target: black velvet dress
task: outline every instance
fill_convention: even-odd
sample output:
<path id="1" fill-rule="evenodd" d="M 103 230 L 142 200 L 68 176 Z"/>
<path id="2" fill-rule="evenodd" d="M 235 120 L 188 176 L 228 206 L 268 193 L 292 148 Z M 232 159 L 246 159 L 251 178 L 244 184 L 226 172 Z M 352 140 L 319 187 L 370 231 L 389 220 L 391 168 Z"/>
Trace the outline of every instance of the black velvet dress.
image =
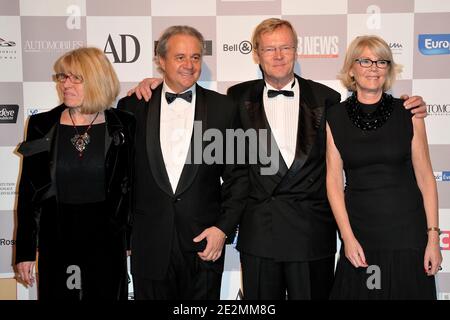
<path id="1" fill-rule="evenodd" d="M 373 105 L 360 105 L 359 111 L 363 114 L 352 113 L 345 102 L 332 107 L 327 114 L 327 120 L 330 126 L 336 146 L 343 160 L 346 181 L 345 190 L 345 203 L 351 226 L 356 238 L 360 243 L 364 251 L 367 263 L 371 268 L 355 268 L 345 256 L 343 246 L 341 250 L 331 296 L 332 299 L 436 299 L 435 279 L 426 275 L 423 265 L 424 254 L 427 241 L 427 225 L 422 196 L 416 181 L 411 158 L 411 143 L 413 136 L 413 128 L 410 112 L 404 109 L 402 99 L 392 99 L 392 110 L 387 112 L 380 102 Z M 362 129 L 358 127 L 357 117 L 368 119 L 369 113 L 381 123 L 377 129 Z"/>
<path id="2" fill-rule="evenodd" d="M 57 226 L 54 235 L 54 242 L 51 247 L 42 252 L 42 256 L 39 260 L 40 284 L 40 299 L 88 300 L 101 299 L 114 300 L 126 298 L 126 288 L 123 280 L 126 276 L 126 257 L 123 244 L 123 235 L 113 232 L 109 214 L 105 202 L 106 193 L 105 188 L 105 137 L 106 123 L 91 126 L 89 131 L 90 141 L 81 157 L 70 140 L 76 132 L 73 126 L 63 125 L 58 126 L 56 177 L 58 208 Z M 77 126 L 80 135 L 86 131 L 87 126 Z M 48 254 L 52 259 L 45 259 Z"/>

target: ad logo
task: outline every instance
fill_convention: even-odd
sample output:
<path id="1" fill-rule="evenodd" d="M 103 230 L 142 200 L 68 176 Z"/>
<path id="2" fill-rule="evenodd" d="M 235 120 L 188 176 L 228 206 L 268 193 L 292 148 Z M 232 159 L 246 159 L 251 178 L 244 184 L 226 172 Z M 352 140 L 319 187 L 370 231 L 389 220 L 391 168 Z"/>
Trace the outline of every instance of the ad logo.
<path id="1" fill-rule="evenodd" d="M 418 43 L 419 47 L 419 51 L 424 55 L 437 55 L 450 54 L 450 34 L 423 34 L 419 36 Z"/>
<path id="2" fill-rule="evenodd" d="M 120 47 L 120 56 L 114 43 L 110 34 L 109 34 L 104 50 L 104 54 L 113 54 L 113 63 L 133 63 L 139 58 L 140 54 L 140 44 L 138 40 L 134 35 L 128 34 L 123 34 L 119 35 L 121 39 Z M 127 38 L 130 38 L 132 40 L 134 47 L 134 56 L 130 58 L 127 55 Z M 109 45 L 109 51 L 107 50 Z"/>
<path id="3" fill-rule="evenodd" d="M 0 104 L 0 124 L 5 123 L 16 123 L 19 106 L 18 105 L 4 104 Z"/>

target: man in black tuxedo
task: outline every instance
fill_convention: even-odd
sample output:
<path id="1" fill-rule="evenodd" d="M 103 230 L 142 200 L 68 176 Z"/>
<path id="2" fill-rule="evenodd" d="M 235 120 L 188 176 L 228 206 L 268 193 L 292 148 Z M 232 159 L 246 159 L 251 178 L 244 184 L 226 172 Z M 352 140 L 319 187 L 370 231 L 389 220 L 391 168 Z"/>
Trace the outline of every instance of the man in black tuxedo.
<path id="1" fill-rule="evenodd" d="M 133 96 L 122 98 L 117 107 L 133 112 L 137 120 L 136 137 L 134 200 L 134 215 L 131 245 L 132 252 L 131 263 L 135 299 L 219 299 L 221 279 L 224 261 L 224 244 L 226 240 L 232 241 L 246 200 L 247 182 L 247 168 L 235 165 L 227 165 L 218 163 L 206 164 L 202 156 L 199 163 L 195 150 L 204 151 L 207 144 L 194 138 L 198 136 L 195 127 L 201 126 L 200 136 L 206 129 L 215 129 L 225 136 L 225 130 L 238 127 L 239 116 L 237 106 L 225 96 L 203 88 L 196 83 L 200 76 L 204 41 L 203 36 L 194 28 L 186 26 L 174 26 L 165 30 L 158 42 L 155 61 L 164 75 L 164 82 L 157 87 L 148 103 Z"/>
<path id="2" fill-rule="evenodd" d="M 228 94 L 239 104 L 241 120 L 244 130 L 250 128 L 269 129 L 277 145 L 280 159 L 278 172 L 273 175 L 260 175 L 260 164 L 251 165 L 249 170 L 250 194 L 247 207 L 240 223 L 237 247 L 240 252 L 243 277 L 243 293 L 245 299 L 285 299 L 287 293 L 288 299 L 326 299 L 332 284 L 336 246 L 336 226 L 327 199 L 325 179 L 325 108 L 340 102 L 340 93 L 314 81 L 304 79 L 294 74 L 294 65 L 296 60 L 297 36 L 289 21 L 268 18 L 256 27 L 253 37 L 254 56 L 263 73 L 264 79 L 245 82 L 228 88 Z"/>
<path id="3" fill-rule="evenodd" d="M 280 300 L 289 299 L 328 299 L 334 276 L 334 263 L 336 248 L 336 225 L 327 198 L 325 149 L 326 145 L 325 116 L 327 108 L 340 102 L 340 94 L 327 86 L 298 76 L 293 72 L 297 56 L 297 35 L 291 24 L 285 20 L 271 18 L 261 22 L 255 29 L 252 40 L 254 57 L 263 72 L 263 79 L 245 82 L 230 87 L 227 93 L 239 106 L 241 124 L 244 130 L 253 129 L 267 129 L 277 146 L 278 160 L 279 165 L 276 174 L 264 175 L 261 170 L 264 166 L 258 157 L 258 164 L 250 164 L 248 173 L 249 193 L 247 205 L 240 222 L 237 246 L 241 259 L 244 299 L 271 299 Z M 138 95 L 147 99 L 151 94 L 150 88 L 159 81 L 145 78 L 135 90 Z M 424 101 L 419 97 L 412 97 L 405 102 L 408 108 L 420 106 L 411 112 L 426 115 Z M 271 160 L 277 156 L 271 155 Z"/>

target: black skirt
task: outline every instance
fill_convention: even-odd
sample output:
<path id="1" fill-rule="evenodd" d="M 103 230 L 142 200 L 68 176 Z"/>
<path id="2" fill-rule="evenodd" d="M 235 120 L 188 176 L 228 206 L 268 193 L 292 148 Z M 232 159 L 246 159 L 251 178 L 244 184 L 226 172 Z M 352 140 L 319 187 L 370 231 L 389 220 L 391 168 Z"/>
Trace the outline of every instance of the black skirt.
<path id="1" fill-rule="evenodd" d="M 373 251 L 365 251 L 365 256 L 370 268 L 355 268 L 345 256 L 342 248 L 335 275 L 335 280 L 330 299 L 337 300 L 436 300 L 435 276 L 427 276 L 423 266 L 424 250 L 413 249 Z"/>

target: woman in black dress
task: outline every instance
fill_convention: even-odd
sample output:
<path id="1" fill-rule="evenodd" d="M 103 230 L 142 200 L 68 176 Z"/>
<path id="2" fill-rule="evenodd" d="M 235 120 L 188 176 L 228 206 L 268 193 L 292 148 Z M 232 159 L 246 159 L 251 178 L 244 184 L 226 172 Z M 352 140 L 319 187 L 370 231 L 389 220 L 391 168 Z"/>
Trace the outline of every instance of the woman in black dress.
<path id="1" fill-rule="evenodd" d="M 439 246 L 439 235 L 437 190 L 429 156 L 424 120 L 413 117 L 403 106 L 403 100 L 397 99 L 386 93 L 391 87 L 399 68 L 394 62 L 390 48 L 385 41 L 376 36 L 362 36 L 355 39 L 349 46 L 341 74 L 341 81 L 353 94 L 345 101 L 330 108 L 327 114 L 327 187 L 329 200 L 339 228 L 342 244 L 331 299 L 437 299 L 434 276 L 439 270 L 442 259 Z M 345 173 L 345 189 L 344 184 L 343 169 Z"/>
<path id="2" fill-rule="evenodd" d="M 33 270 L 38 256 L 38 296 L 39 300 L 58 299 L 68 300 L 103 299 L 114 300 L 127 298 L 127 277 L 126 260 L 127 238 L 129 226 L 129 196 L 132 161 L 134 126 L 134 118 L 127 113 L 110 108 L 119 93 L 119 82 L 111 64 L 102 51 L 96 48 L 80 48 L 64 54 L 54 64 L 56 88 L 63 104 L 47 112 L 31 116 L 28 124 L 26 141 L 22 143 L 18 151 L 24 156 L 20 181 L 17 214 L 18 218 L 16 256 L 18 275 L 26 285 L 32 285 L 35 281 Z"/>

